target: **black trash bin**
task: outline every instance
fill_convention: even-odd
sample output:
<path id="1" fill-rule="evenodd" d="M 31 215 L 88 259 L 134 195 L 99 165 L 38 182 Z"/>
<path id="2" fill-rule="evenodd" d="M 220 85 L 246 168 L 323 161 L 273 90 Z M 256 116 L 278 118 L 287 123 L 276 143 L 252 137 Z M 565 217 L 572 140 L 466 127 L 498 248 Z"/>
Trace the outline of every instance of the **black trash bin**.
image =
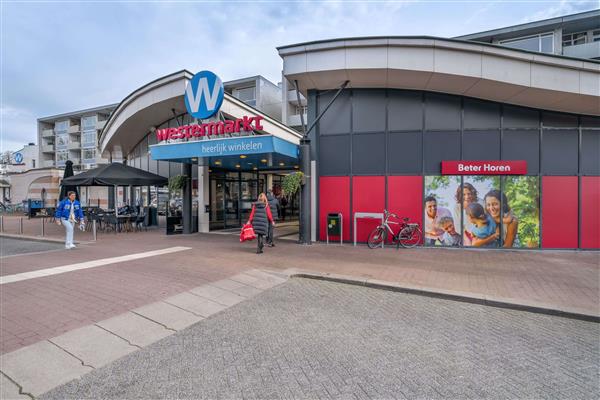
<path id="1" fill-rule="evenodd" d="M 340 238 L 340 245 L 343 241 L 342 232 L 343 228 L 342 213 L 329 213 L 327 216 L 327 233 L 326 237 L 327 239 L 327 243 L 329 243 L 329 236 L 335 236 Z"/>

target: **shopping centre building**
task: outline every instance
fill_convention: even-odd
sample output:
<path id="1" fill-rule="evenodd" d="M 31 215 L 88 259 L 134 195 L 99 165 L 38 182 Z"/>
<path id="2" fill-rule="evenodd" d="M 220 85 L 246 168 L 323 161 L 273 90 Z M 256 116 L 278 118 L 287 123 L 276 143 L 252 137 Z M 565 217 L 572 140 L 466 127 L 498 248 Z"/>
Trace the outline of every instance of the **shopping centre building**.
<path id="1" fill-rule="evenodd" d="M 538 52 L 511 47 L 504 31 L 506 44 L 490 39 L 495 33 L 480 34 L 482 42 L 430 37 L 393 37 L 345 38 L 283 46 L 277 49 L 283 61 L 283 103 L 289 111 L 289 98 L 296 98 L 300 116 L 306 111 L 307 120 L 297 130 L 222 90 L 217 77 L 205 71 L 198 74 L 183 70 L 158 79 L 132 92 L 116 106 L 101 132 L 98 146 L 103 158 L 125 160 L 127 164 L 166 176 L 182 174 L 190 177 L 183 192 L 184 232 L 206 231 L 238 226 L 244 222 L 258 193 L 277 186 L 284 175 L 300 170 L 306 174 L 302 205 L 305 218 L 301 228 L 305 241 L 326 239 L 328 213 L 342 213 L 344 241 L 365 241 L 377 220 L 358 220 L 354 230 L 356 212 L 379 213 L 386 209 L 420 223 L 425 229 L 425 245 L 527 248 L 600 248 L 600 63 L 591 57 L 575 58 L 556 51 L 561 37 L 571 36 L 568 46 L 578 45 L 573 32 L 561 31 L 566 25 L 554 22 L 525 27 L 527 47 L 536 36 Z M 593 52 L 598 13 L 594 12 L 572 19 L 585 31 Z M 149 202 L 152 189 L 141 188 L 136 194 Z M 552 35 L 532 31 L 550 29 Z M 517 48 L 525 42 L 514 39 Z"/>

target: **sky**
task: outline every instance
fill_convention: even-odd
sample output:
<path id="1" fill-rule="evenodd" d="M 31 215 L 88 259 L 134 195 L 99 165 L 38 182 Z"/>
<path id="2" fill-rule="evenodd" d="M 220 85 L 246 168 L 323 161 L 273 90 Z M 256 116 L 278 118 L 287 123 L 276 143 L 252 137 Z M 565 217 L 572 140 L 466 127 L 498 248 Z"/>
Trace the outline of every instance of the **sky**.
<path id="1" fill-rule="evenodd" d="M 282 61 L 276 50 L 277 46 L 329 38 L 394 35 L 423 35 L 451 37 L 600 8 L 600 0 L 590 1 L 442 1 L 421 0 L 399 1 L 191 1 L 56 1 L 0 0 L 0 151 L 17 150 L 29 142 L 37 142 L 37 118 L 119 102 L 134 90 L 162 76 L 184 69 L 191 71 L 212 70 L 224 81 L 260 74 L 275 83 L 281 81 Z"/>

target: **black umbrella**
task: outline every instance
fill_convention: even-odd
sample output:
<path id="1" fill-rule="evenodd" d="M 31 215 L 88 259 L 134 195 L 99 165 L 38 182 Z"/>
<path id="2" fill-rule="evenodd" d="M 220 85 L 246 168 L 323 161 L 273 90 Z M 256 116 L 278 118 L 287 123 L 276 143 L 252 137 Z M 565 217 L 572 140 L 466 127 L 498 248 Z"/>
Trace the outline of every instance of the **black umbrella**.
<path id="1" fill-rule="evenodd" d="M 61 183 L 61 189 L 59 197 L 59 201 L 61 201 L 67 197 L 68 192 L 72 191 L 76 193 L 76 199 L 79 200 L 79 195 L 78 190 L 76 185 L 70 184 L 67 182 L 65 182 L 66 179 L 74 176 L 73 167 L 73 162 L 67 159 L 64 174 L 63 179 Z"/>
<path id="2" fill-rule="evenodd" d="M 63 180 L 63 184 L 82 186 L 164 186 L 168 184 L 168 179 L 164 177 L 136 168 L 119 163 L 112 163 L 103 165 Z"/>

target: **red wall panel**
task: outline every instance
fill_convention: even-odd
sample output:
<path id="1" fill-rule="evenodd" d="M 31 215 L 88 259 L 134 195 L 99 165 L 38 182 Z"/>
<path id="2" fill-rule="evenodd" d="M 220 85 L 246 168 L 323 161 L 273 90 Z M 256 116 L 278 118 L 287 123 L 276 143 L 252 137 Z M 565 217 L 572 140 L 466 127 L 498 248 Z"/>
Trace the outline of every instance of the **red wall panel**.
<path id="1" fill-rule="evenodd" d="M 581 186 L 581 247 L 591 249 L 600 249 L 600 177 L 594 176 L 582 177 Z"/>
<path id="2" fill-rule="evenodd" d="M 542 179 L 542 248 L 578 248 L 578 177 L 574 176 L 544 176 Z"/>
<path id="3" fill-rule="evenodd" d="M 388 191 L 387 206 L 389 211 L 394 213 L 401 217 L 409 217 L 411 222 L 418 222 L 422 227 L 423 207 L 423 176 L 389 176 L 387 179 Z M 392 228 L 396 230 L 397 226 Z"/>
<path id="4" fill-rule="evenodd" d="M 385 176 L 360 176 L 358 177 L 353 177 L 352 186 L 352 225 L 354 222 L 354 213 L 359 212 L 373 212 L 382 213 L 385 207 Z M 357 221 L 357 240 L 361 242 L 366 242 L 369 234 L 380 222 L 379 220 L 367 220 L 363 219 Z"/>
<path id="5" fill-rule="evenodd" d="M 351 240 L 350 235 L 350 226 L 351 222 L 350 209 L 350 178 L 346 176 L 344 177 L 320 177 L 319 182 L 319 240 L 326 241 L 326 232 L 327 228 L 326 223 L 327 213 L 343 213 L 343 239 L 347 241 Z"/>

